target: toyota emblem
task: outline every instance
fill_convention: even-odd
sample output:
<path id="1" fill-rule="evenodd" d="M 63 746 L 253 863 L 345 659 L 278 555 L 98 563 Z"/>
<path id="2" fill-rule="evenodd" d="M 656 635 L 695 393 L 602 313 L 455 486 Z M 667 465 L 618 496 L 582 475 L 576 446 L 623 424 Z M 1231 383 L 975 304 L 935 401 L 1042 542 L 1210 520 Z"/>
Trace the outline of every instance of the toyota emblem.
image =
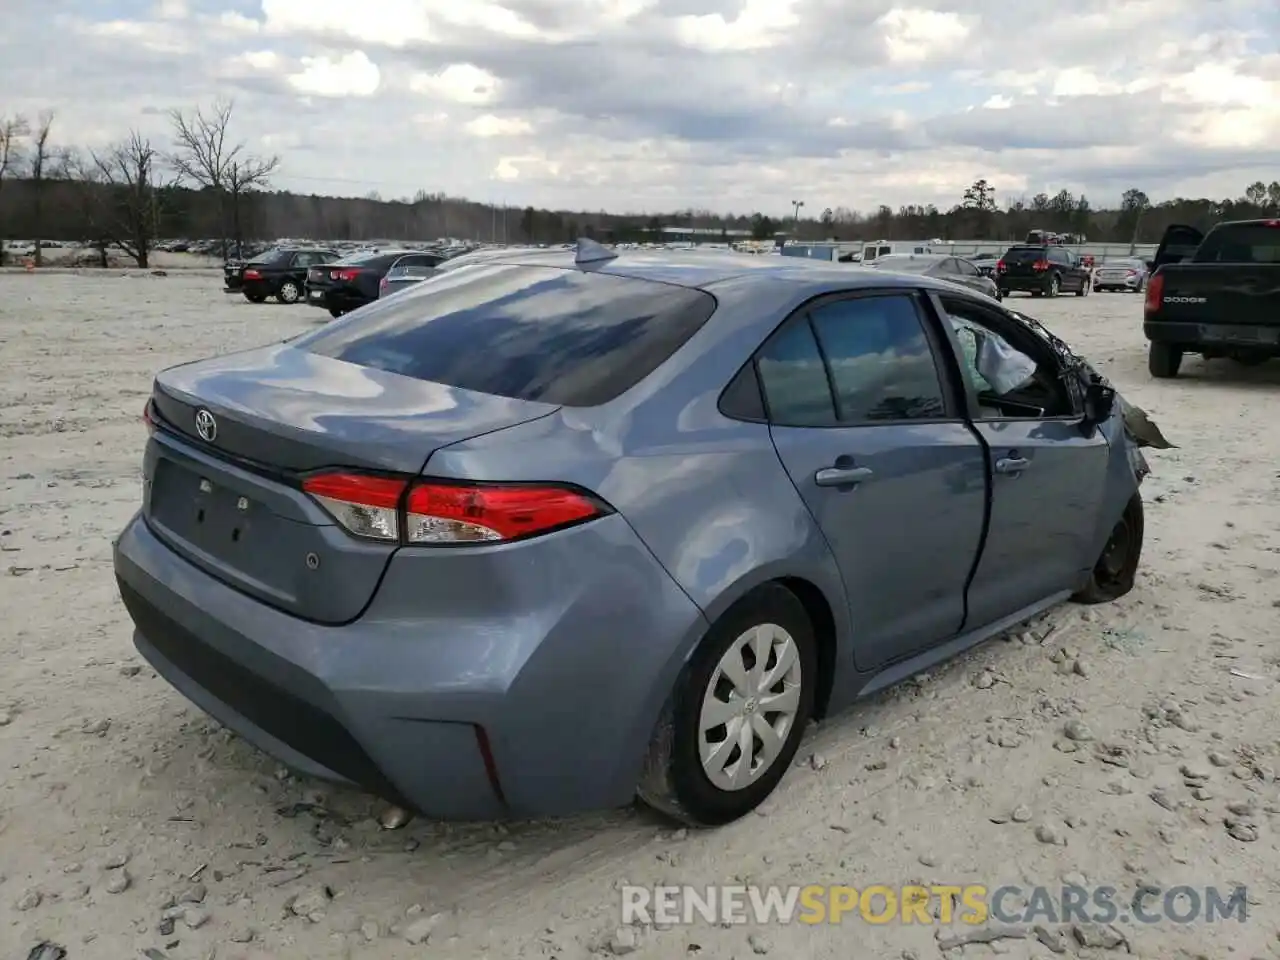
<path id="1" fill-rule="evenodd" d="M 195 427 L 200 438 L 206 442 L 211 443 L 217 438 L 217 421 L 209 410 L 200 407 L 195 414 Z"/>

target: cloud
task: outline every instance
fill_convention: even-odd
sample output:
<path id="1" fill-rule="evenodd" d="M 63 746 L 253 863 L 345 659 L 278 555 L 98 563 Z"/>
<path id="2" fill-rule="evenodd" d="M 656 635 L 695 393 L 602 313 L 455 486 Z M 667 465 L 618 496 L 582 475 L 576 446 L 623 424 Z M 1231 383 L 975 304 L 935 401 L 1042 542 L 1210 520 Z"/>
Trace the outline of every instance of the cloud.
<path id="1" fill-rule="evenodd" d="M 312 191 L 407 196 L 419 189 L 564 208 L 650 210 L 701 207 L 786 214 L 792 199 L 805 198 L 807 209 L 931 203 L 950 207 L 970 181 L 985 176 L 1005 199 L 1068 188 L 1103 206 L 1134 185 L 1156 198 L 1203 190 L 1225 197 L 1280 171 L 1280 7 L 1271 0 L 1076 0 L 1019 17 L 1007 0 L 487 0 L 454 4 L 410 0 L 224 0 L 67 0 L 49 17 L 9 18 L 0 46 L 0 77 L 10 110 L 58 109 L 57 135 L 69 144 L 90 146 L 117 138 L 133 126 L 167 143 L 166 111 L 234 97 L 236 138 L 283 159 L 277 186 Z"/>

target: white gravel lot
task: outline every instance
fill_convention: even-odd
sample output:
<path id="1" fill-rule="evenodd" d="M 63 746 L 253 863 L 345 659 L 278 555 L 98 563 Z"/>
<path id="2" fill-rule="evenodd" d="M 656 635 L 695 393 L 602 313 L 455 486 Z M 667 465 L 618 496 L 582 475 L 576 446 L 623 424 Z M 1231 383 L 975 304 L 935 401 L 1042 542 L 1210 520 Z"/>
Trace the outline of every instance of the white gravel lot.
<path id="1" fill-rule="evenodd" d="M 1279 363 L 1251 369 L 1189 361 L 1181 379 L 1156 383 L 1147 377 L 1138 296 L 1113 295 L 1017 302 L 1097 362 L 1181 449 L 1151 454 L 1144 568 L 1136 591 L 1112 607 L 1056 609 L 1044 623 L 880 696 L 815 731 L 798 765 L 760 815 L 715 832 L 679 834 L 644 811 L 622 811 L 560 823 L 454 826 L 415 821 L 401 831 L 380 831 L 371 798 L 294 778 L 191 707 L 136 656 L 112 576 L 109 543 L 137 506 L 144 431 L 139 418 L 153 372 L 166 365 L 284 338 L 325 317 L 320 311 L 225 298 L 215 275 L 128 276 L 0 274 L 0 866 L 0 958 L 19 958 L 45 940 L 80 958 L 578 957 L 630 951 L 631 933 L 618 937 L 618 883 L 956 883 L 1059 885 L 1063 878 L 1121 888 L 1247 884 L 1251 903 L 1246 923 L 1118 925 L 1132 954 L 1154 959 L 1278 956 L 1277 858 L 1280 556 Z M 636 929 L 634 957 L 726 959 L 768 954 L 784 958 L 1012 957 L 1111 956 L 1127 949 L 1017 937 L 942 952 L 931 926 L 870 926 L 857 919 L 836 927 L 685 926 Z M 409 944 L 405 928 L 440 912 L 428 944 Z M 166 909 L 186 892 L 203 903 L 166 922 Z M 1082 928 L 1087 942 L 1112 942 Z"/>

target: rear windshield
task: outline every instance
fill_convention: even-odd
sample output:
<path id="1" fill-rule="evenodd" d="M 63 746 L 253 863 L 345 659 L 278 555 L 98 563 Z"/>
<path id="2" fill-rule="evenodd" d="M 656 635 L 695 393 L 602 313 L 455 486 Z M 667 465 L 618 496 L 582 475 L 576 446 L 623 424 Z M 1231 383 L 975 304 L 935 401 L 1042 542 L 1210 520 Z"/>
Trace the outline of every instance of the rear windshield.
<path id="1" fill-rule="evenodd" d="M 1046 258 L 1047 252 L 1044 247 L 1013 247 L 1006 252 L 1002 258 L 1005 262 L 1022 263 L 1035 262 Z"/>
<path id="2" fill-rule="evenodd" d="M 349 266 L 361 265 L 366 266 L 376 265 L 381 261 L 392 262 L 405 254 L 399 251 L 391 253 L 371 251 L 363 251 L 358 253 L 348 255 L 340 259 L 333 261 L 334 265 Z"/>
<path id="3" fill-rule="evenodd" d="M 571 406 L 592 406 L 609 401 L 654 371 L 710 318 L 716 300 L 703 291 L 648 281 L 563 269 L 502 264 L 480 264 L 438 274 L 404 295 L 367 307 L 344 321 L 294 340 L 295 346 L 323 356 L 415 378 L 500 396 Z"/>
<path id="4" fill-rule="evenodd" d="M 1194 257 L 1194 262 L 1219 262 L 1265 264 L 1280 263 L 1280 223 L 1276 227 L 1263 224 L 1224 225 L 1210 231 L 1198 248 Z"/>
<path id="5" fill-rule="evenodd" d="M 291 255 L 291 251 L 279 248 L 273 248 L 254 256 L 247 262 L 250 264 L 270 264 L 282 261 Z"/>
<path id="6" fill-rule="evenodd" d="M 878 258 L 874 263 L 879 268 L 905 273 L 923 274 L 940 261 L 930 259 L 908 256 L 889 255 Z"/>

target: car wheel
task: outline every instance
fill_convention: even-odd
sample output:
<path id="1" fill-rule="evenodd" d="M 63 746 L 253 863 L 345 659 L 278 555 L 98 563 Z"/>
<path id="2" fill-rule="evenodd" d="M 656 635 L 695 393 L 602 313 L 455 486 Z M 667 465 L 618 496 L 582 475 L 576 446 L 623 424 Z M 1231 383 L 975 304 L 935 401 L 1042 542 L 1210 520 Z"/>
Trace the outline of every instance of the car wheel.
<path id="1" fill-rule="evenodd" d="M 1183 350 L 1173 345 L 1159 342 L 1152 342 L 1149 347 L 1149 371 L 1154 378 L 1176 378 L 1183 358 Z"/>
<path id="2" fill-rule="evenodd" d="M 753 810 L 773 791 L 790 766 L 811 715 L 817 683 L 817 650 L 813 628 L 805 609 L 792 592 L 777 584 L 766 584 L 745 596 L 716 621 L 683 671 L 657 725 L 637 793 L 645 803 L 664 814 L 694 826 L 714 826 L 732 822 Z"/>
<path id="3" fill-rule="evenodd" d="M 340 309 L 336 308 L 330 308 L 328 312 L 330 313 L 331 317 L 335 319 L 339 318 L 344 315 L 344 311 Z"/>
<path id="4" fill-rule="evenodd" d="M 1084 297 L 1089 295 L 1091 284 L 1087 279 L 1081 281 L 1079 288 L 1076 292 L 1076 297 Z"/>
<path id="5" fill-rule="evenodd" d="M 300 299 L 301 293 L 299 286 L 293 281 L 289 280 L 285 280 L 281 285 L 277 294 L 277 298 L 281 304 L 294 304 Z"/>
<path id="6" fill-rule="evenodd" d="M 245 293 L 244 295 L 247 300 L 252 303 L 262 303 L 266 301 L 266 296 L 261 294 L 257 294 Z"/>
<path id="7" fill-rule="evenodd" d="M 1050 277 L 1044 294 L 1049 297 L 1057 297 L 1060 290 L 1060 278 L 1055 274 Z"/>
<path id="8" fill-rule="evenodd" d="M 1093 604 L 1115 601 L 1132 590 L 1140 561 L 1144 534 L 1144 515 L 1141 494 L 1135 493 L 1113 529 L 1090 575 L 1089 582 L 1071 598 L 1078 603 Z"/>

